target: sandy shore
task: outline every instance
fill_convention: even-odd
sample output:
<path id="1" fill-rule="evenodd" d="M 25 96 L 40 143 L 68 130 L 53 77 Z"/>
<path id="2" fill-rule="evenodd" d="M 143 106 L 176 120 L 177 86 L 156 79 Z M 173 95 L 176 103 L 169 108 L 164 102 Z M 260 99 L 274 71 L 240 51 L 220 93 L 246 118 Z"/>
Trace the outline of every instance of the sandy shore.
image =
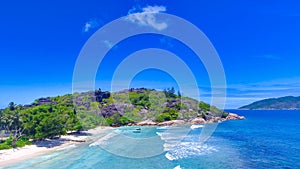
<path id="1" fill-rule="evenodd" d="M 72 144 L 79 144 L 83 142 L 89 141 L 93 140 L 90 138 L 95 135 L 99 134 L 112 129 L 111 127 L 97 127 L 97 128 L 82 132 L 78 134 L 66 135 L 61 137 L 57 139 L 49 139 L 42 141 L 35 142 L 33 145 L 29 145 L 19 148 L 4 150 L 0 150 L 0 166 L 6 165 L 22 161 L 28 159 L 57 150 L 65 147 Z"/>

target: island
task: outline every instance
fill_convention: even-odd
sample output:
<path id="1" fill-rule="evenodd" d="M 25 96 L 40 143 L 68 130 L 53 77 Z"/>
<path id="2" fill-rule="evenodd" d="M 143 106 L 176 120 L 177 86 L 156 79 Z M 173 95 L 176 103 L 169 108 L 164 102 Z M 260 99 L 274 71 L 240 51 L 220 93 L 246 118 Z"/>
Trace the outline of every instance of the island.
<path id="1" fill-rule="evenodd" d="M 144 88 L 133 88 L 111 93 L 111 92 L 99 90 L 69 94 L 61 96 L 40 98 L 35 100 L 33 103 L 25 105 L 17 105 L 12 102 L 4 109 L 0 110 L 1 135 L 0 136 L 0 150 L 21 147 L 32 144 L 41 144 L 40 141 L 49 141 L 63 138 L 63 142 L 67 141 L 78 142 L 84 142 L 84 139 L 76 139 L 85 131 L 96 128 L 100 126 L 114 127 L 125 126 L 147 126 L 151 125 L 162 126 L 167 126 L 187 124 L 199 124 L 216 123 L 228 120 L 240 120 L 245 118 L 236 114 L 226 112 L 208 104 L 188 97 L 182 96 L 179 91 L 176 93 L 173 87 L 162 91 Z M 65 135 L 73 135 L 73 136 L 66 137 Z"/>
<path id="2" fill-rule="evenodd" d="M 300 110 L 300 96 L 296 97 L 292 96 L 284 96 L 286 97 L 272 98 L 266 99 L 254 102 L 248 105 L 243 106 L 238 109 L 253 110 Z"/>

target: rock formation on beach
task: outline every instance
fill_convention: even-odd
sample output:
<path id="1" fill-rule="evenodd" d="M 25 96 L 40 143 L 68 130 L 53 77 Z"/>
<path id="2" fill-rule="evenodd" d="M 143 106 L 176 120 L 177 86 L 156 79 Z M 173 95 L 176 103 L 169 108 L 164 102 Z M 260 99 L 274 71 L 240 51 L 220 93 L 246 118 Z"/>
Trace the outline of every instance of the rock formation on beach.
<path id="1" fill-rule="evenodd" d="M 229 113 L 225 119 L 228 120 L 243 120 L 246 118 L 244 116 L 240 116 L 236 114 L 233 113 Z"/>
<path id="2" fill-rule="evenodd" d="M 141 126 L 174 126 L 186 124 L 193 124 L 191 125 L 202 124 L 219 123 L 226 120 L 244 120 L 245 118 L 244 116 L 240 116 L 236 114 L 232 113 L 228 113 L 228 114 L 225 118 L 219 117 L 215 117 L 207 121 L 204 119 L 200 117 L 197 117 L 193 119 L 188 121 L 184 120 L 173 120 L 162 122 L 159 123 L 154 121 L 150 120 L 149 119 L 141 122 L 139 122 L 135 124 L 131 123 L 130 126 L 134 125 Z"/>

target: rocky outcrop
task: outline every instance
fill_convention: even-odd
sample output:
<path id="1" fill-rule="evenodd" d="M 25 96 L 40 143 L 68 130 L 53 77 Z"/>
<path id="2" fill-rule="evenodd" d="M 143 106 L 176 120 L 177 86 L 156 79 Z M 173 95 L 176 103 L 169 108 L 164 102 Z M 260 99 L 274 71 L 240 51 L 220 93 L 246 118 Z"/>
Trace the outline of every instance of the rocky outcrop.
<path id="1" fill-rule="evenodd" d="M 232 113 L 229 113 L 226 118 L 218 117 L 213 117 L 208 120 L 203 119 L 205 118 L 199 117 L 195 118 L 189 121 L 181 120 L 172 120 L 159 123 L 153 121 L 148 119 L 148 120 L 143 121 L 135 124 L 131 124 L 129 125 L 146 126 L 154 126 L 152 125 L 159 126 L 172 126 L 188 124 L 196 125 L 199 124 L 204 124 L 219 123 L 223 121 L 230 120 L 244 120 L 245 118 L 244 116 L 240 116 L 236 114 Z"/>
<path id="2" fill-rule="evenodd" d="M 180 105 L 181 103 L 181 99 L 177 98 L 178 99 L 174 99 L 168 102 L 164 103 L 164 106 L 168 108 L 175 108 L 176 105 Z"/>
<path id="3" fill-rule="evenodd" d="M 182 125 L 186 123 L 184 120 L 170 120 L 172 121 L 167 121 L 156 124 L 159 126 L 169 126 L 178 125 Z"/>
<path id="4" fill-rule="evenodd" d="M 207 121 L 214 121 L 214 119 L 215 115 L 210 111 L 206 111 L 206 112 L 202 114 L 203 118 Z"/>
<path id="5" fill-rule="evenodd" d="M 106 118 L 111 116 L 117 113 L 120 115 L 122 115 L 126 112 L 125 111 L 126 108 L 133 109 L 133 106 L 129 104 L 111 104 L 101 109 L 101 115 Z"/>
<path id="6" fill-rule="evenodd" d="M 107 91 L 103 92 L 102 93 L 101 89 L 97 90 L 95 92 L 95 98 L 97 102 L 102 102 L 103 100 L 104 99 L 109 98 L 111 94 L 109 94 L 111 93 Z"/>
<path id="7" fill-rule="evenodd" d="M 219 123 L 223 121 L 225 121 L 225 119 L 220 117 L 212 117 L 211 119 L 206 122 L 209 123 Z"/>
<path id="8" fill-rule="evenodd" d="M 24 105 L 25 108 L 28 108 L 37 106 L 45 104 L 47 105 L 50 104 L 57 104 L 57 103 L 52 101 L 50 97 L 46 97 L 48 98 L 41 98 L 37 99 L 34 103 L 30 104 Z"/>
<path id="9" fill-rule="evenodd" d="M 141 126 L 148 126 L 157 125 L 157 123 L 153 121 L 148 119 L 148 120 L 143 121 L 136 124 L 136 125 Z"/>
<path id="10" fill-rule="evenodd" d="M 236 114 L 233 113 L 229 113 L 225 119 L 228 120 L 243 120 L 246 118 L 244 116 L 240 116 Z"/>
<path id="11" fill-rule="evenodd" d="M 196 118 L 192 120 L 191 119 L 191 124 L 204 124 L 207 122 L 202 118 L 198 117 Z"/>

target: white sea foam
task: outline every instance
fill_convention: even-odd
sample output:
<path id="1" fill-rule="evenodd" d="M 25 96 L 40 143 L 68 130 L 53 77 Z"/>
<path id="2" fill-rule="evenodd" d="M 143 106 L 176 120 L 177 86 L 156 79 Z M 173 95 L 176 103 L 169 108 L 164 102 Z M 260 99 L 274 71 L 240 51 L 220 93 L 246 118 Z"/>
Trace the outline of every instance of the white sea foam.
<path id="1" fill-rule="evenodd" d="M 116 153 L 126 156 L 130 155 L 129 151 L 133 152 L 133 150 L 136 150 L 138 145 L 144 147 L 144 141 L 150 141 L 152 145 L 154 142 L 158 147 L 154 154 L 163 153 L 161 152 L 166 152 L 165 157 L 170 160 L 176 160 L 189 157 L 203 155 L 216 151 L 217 151 L 215 147 L 206 145 L 199 141 L 199 134 L 188 133 L 191 131 L 190 127 L 182 128 L 176 127 L 171 127 L 167 130 L 163 130 L 156 133 L 159 137 L 151 137 L 153 140 L 149 140 L 151 138 L 143 139 L 139 139 L 128 137 L 123 136 L 124 131 L 120 130 L 115 131 L 104 136 L 88 146 L 100 146 L 108 150 L 109 152 Z M 131 155 L 134 157 L 138 157 L 142 156 L 143 157 L 147 155 L 143 152 L 138 151 Z M 159 149 L 159 145 L 163 145 L 164 146 Z M 127 147 L 125 152 L 124 146 Z M 120 144 L 120 140 L 122 140 L 122 144 Z M 150 149 L 146 151 L 150 153 Z M 200 125 L 196 127 L 201 127 Z M 142 149 L 141 147 L 137 149 Z M 109 146 L 114 145 L 116 146 Z"/>
<path id="2" fill-rule="evenodd" d="M 163 126 L 161 127 L 157 127 L 158 130 L 166 130 L 171 128 L 171 126 Z"/>
<path id="3" fill-rule="evenodd" d="M 203 125 L 192 125 L 190 128 L 194 130 L 194 129 L 203 128 L 205 126 Z"/>
<path id="4" fill-rule="evenodd" d="M 164 145 L 164 151 L 166 152 L 165 157 L 170 160 L 176 160 L 189 157 L 205 155 L 214 152 L 218 151 L 217 150 L 214 146 L 210 146 L 201 142 L 200 141 L 200 134 L 190 134 L 185 131 L 192 129 L 201 128 L 205 126 L 201 125 L 194 125 L 193 127 L 180 129 L 181 128 L 170 128 L 169 130 L 162 132 L 157 132 L 156 134 L 165 142 Z"/>
<path id="5" fill-rule="evenodd" d="M 169 151 L 171 150 L 183 140 L 187 136 L 190 129 L 189 128 L 177 127 L 169 127 L 168 130 L 161 132 L 156 132 L 157 135 L 165 142 L 163 146 L 164 147 L 164 151 Z"/>
<path id="6" fill-rule="evenodd" d="M 155 133 L 159 136 L 162 136 L 162 132 L 157 132 Z"/>
<path id="7" fill-rule="evenodd" d="M 174 167 L 174 169 L 182 169 L 179 164 L 178 166 Z"/>
<path id="8" fill-rule="evenodd" d="M 157 135 L 160 136 L 162 140 L 166 140 L 175 139 L 181 138 L 181 139 L 185 137 L 183 136 L 179 136 L 178 138 L 178 135 L 173 134 L 175 133 L 163 132 L 156 132 Z"/>
<path id="9" fill-rule="evenodd" d="M 167 152 L 165 155 L 166 158 L 172 161 L 175 160 L 191 157 L 195 156 L 199 156 L 208 154 L 213 152 L 217 152 L 217 149 L 213 146 L 208 146 L 208 145 L 195 142 L 181 142 L 181 143 L 177 145 Z"/>
<path id="10" fill-rule="evenodd" d="M 175 157 L 170 154 L 171 153 L 167 153 L 166 152 L 165 157 L 171 161 L 176 160 Z"/>
<path id="11" fill-rule="evenodd" d="M 175 148 L 173 147 L 175 147 L 181 142 L 177 141 L 179 142 L 170 142 L 166 143 L 163 145 L 164 149 L 164 151 L 171 151 L 171 150 Z"/>
<path id="12" fill-rule="evenodd" d="M 176 145 L 180 143 L 181 140 L 185 138 L 185 135 L 179 135 L 175 133 L 163 132 L 158 132 L 156 133 L 159 137 L 160 135 L 161 141 L 162 139 L 165 143 L 164 144 L 163 143 L 164 151 L 168 151 L 173 149 Z"/>

